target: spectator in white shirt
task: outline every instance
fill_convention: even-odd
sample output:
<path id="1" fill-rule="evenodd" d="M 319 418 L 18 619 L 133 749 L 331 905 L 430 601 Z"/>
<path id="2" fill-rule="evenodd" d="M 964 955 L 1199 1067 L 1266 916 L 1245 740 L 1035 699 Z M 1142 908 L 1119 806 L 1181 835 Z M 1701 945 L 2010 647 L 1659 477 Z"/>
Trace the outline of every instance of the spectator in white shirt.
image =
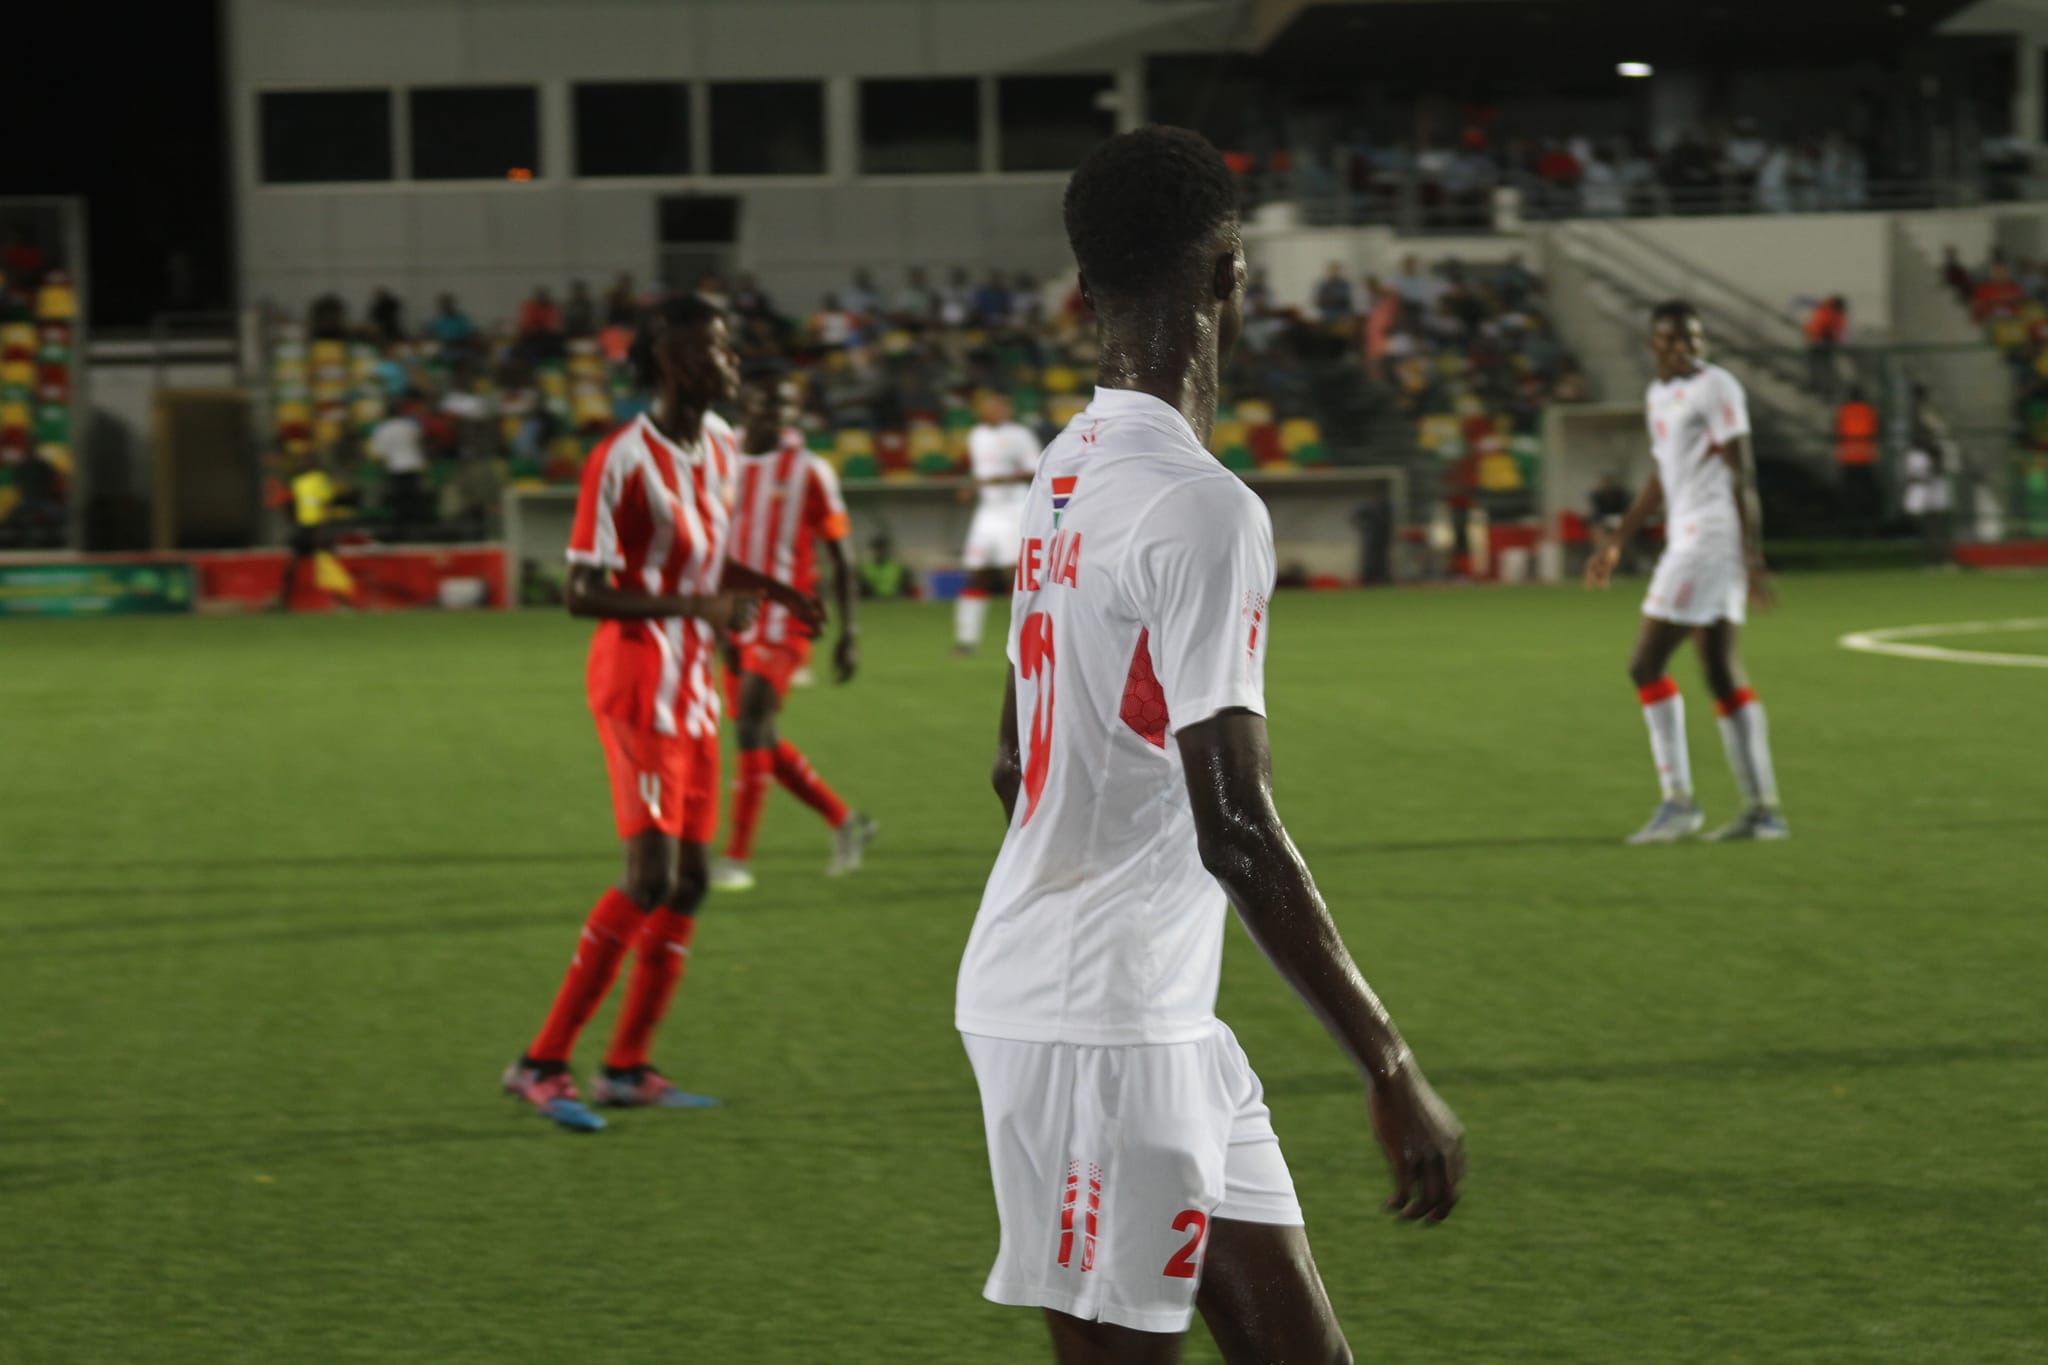
<path id="1" fill-rule="evenodd" d="M 1579 189 L 1582 210 L 1589 216 L 1621 216 L 1627 211 L 1627 196 L 1615 164 L 1603 156 L 1598 148 L 1589 145 L 1582 159 L 1582 171 Z"/>
<path id="2" fill-rule="evenodd" d="M 394 530 L 401 535 L 429 521 L 424 482 L 427 466 L 423 429 L 418 417 L 419 401 L 409 394 L 387 417 L 373 428 L 368 451 L 385 473 L 385 501 L 392 514 Z"/>

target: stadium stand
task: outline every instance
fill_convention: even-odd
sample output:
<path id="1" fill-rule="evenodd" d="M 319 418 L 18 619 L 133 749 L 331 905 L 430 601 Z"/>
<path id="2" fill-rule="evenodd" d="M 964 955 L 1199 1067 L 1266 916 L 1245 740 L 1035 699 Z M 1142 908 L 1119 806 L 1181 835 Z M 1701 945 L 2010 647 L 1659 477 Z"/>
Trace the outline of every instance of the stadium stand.
<path id="1" fill-rule="evenodd" d="M 68 498 L 74 474 L 73 396 L 76 382 L 78 303 L 69 274 L 31 236 L 13 235 L 0 250 L 0 549 L 37 549 L 61 546 L 65 542 Z"/>

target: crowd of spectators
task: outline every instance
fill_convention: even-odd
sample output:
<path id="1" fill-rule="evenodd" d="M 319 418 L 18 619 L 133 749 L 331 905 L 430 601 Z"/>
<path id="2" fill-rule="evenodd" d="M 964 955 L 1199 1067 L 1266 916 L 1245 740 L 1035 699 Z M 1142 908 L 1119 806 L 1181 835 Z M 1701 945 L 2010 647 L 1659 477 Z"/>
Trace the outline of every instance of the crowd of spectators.
<path id="1" fill-rule="evenodd" d="M 77 298 L 67 270 L 32 228 L 12 226 L 0 237 L 0 549 L 51 548 L 64 544 L 74 459 L 72 406 L 77 383 Z"/>
<path id="2" fill-rule="evenodd" d="M 600 295 L 579 281 L 562 292 L 537 287 L 509 320 L 491 326 L 472 318 L 453 295 L 442 294 L 425 323 L 413 323 L 395 294 L 379 289 L 355 320 L 338 297 L 317 299 L 303 320 L 280 321 L 273 331 L 274 494 L 282 503 L 285 474 L 310 452 L 362 487 L 365 513 L 388 539 L 435 539 L 489 534 L 505 481 L 572 482 L 590 445 L 642 402 L 625 362 L 647 295 L 622 274 Z M 1440 460 L 1451 483 L 1501 494 L 1528 490 L 1542 408 L 1589 397 L 1585 376 L 1551 327 L 1540 281 L 1518 258 L 1490 268 L 1408 257 L 1386 280 L 1333 268 L 1305 300 L 1279 300 L 1262 271 L 1247 286 L 1245 342 L 1226 376 L 1218 453 L 1239 468 L 1325 458 L 1315 375 L 1347 367 L 1407 434 L 1403 450 L 1372 450 L 1380 463 L 1425 453 Z M 887 289 L 862 269 L 804 313 L 783 310 L 751 275 L 703 277 L 696 287 L 726 306 L 742 363 L 787 363 L 802 388 L 805 424 L 816 447 L 832 454 L 851 477 L 957 473 L 974 389 L 1004 388 L 1047 438 L 1085 403 L 1095 364 L 1094 322 L 1076 282 L 1011 271 L 911 270 Z"/>
<path id="3" fill-rule="evenodd" d="M 1979 265 L 1966 264 L 1952 246 L 1945 250 L 1939 277 L 1991 343 L 2004 353 L 2014 380 L 2014 421 L 2017 445 L 2023 453 L 2015 473 L 2014 505 L 2020 519 L 2036 534 L 2048 534 L 2048 259 L 2027 257 L 2011 258 L 1997 248 Z"/>
<path id="4" fill-rule="evenodd" d="M 1285 153 L 1270 159 L 1270 196 L 1343 197 L 1349 221 L 1386 221 L 1412 217 L 1441 226 L 1482 226 L 1492 221 L 1497 189 L 1516 189 L 1524 215 L 1532 218 L 1645 216 L 1674 213 L 1793 213 L 1863 209 L 1870 202 L 1870 161 L 1855 139 L 1840 131 L 1793 137 L 1769 137 L 1754 120 L 1739 119 L 1713 136 L 1690 129 L 1660 149 L 1637 136 L 1508 136 L 1482 110 L 1451 140 L 1424 139 L 1411 143 L 1358 140 L 1333 147 L 1323 164 Z"/>

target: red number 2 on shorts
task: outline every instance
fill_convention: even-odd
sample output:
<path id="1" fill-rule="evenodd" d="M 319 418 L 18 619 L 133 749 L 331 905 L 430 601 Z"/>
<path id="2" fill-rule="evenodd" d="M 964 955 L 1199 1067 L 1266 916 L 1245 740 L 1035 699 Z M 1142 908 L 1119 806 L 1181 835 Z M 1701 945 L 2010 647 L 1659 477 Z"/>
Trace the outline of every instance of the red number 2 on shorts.
<path id="1" fill-rule="evenodd" d="M 1202 1211 L 1187 1209 L 1176 1215 L 1171 1225 L 1175 1232 L 1185 1231 L 1190 1234 L 1188 1242 L 1166 1263 L 1163 1273 L 1167 1277 L 1192 1279 L 1197 1277 L 1197 1259 L 1207 1230 L 1208 1218 Z"/>
<path id="2" fill-rule="evenodd" d="M 1041 611 L 1028 615 L 1022 623 L 1019 642 L 1020 675 L 1027 681 L 1042 679 L 1034 704 L 1023 781 L 1026 803 L 1023 823 L 1028 824 L 1038 805 L 1048 776 L 1055 701 L 1055 656 L 1052 621 L 1049 614 Z"/>

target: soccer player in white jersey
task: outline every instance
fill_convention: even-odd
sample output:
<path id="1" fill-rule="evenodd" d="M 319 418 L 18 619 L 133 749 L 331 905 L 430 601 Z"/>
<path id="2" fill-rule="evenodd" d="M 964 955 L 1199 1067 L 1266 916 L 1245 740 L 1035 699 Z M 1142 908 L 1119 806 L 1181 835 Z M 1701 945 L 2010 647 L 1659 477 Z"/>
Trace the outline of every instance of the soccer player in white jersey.
<path id="1" fill-rule="evenodd" d="M 1633 844 L 1669 843 L 1699 832 L 1705 821 L 1693 795 L 1682 694 L 1667 673 L 1669 661 L 1688 636 L 1694 640 L 1716 708 L 1726 754 L 1746 806 L 1739 818 L 1710 837 L 1718 840 L 1785 839 L 1790 829 L 1781 813 L 1764 709 L 1745 676 L 1736 651 L 1747 604 L 1769 608 L 1772 590 L 1761 547 L 1761 520 L 1746 397 L 1736 378 L 1706 360 L 1704 325 L 1692 305 L 1674 300 L 1653 309 L 1649 344 L 1657 373 L 1646 394 L 1646 415 L 1656 467 L 1623 518 L 1587 562 L 1588 585 L 1607 588 L 1620 553 L 1661 505 L 1665 511 L 1666 547 L 1651 578 L 1629 671 L 1644 712 L 1663 797 L 1650 822 L 1627 841 Z"/>
<path id="2" fill-rule="evenodd" d="M 1303 1234 L 1302 1216 L 1256 1075 L 1214 1010 L 1228 902 L 1280 973 L 1361 1069 L 1373 1126 L 1394 1170 L 1392 1209 L 1411 1219 L 1442 1220 L 1456 1203 L 1464 1165 L 1462 1133 L 1357 969 L 1271 802 L 1262 680 L 1275 566 L 1269 519 L 1259 499 L 1207 453 L 1220 367 L 1241 328 L 1246 269 L 1235 217 L 1235 184 L 1217 152 L 1196 133 L 1154 126 L 1109 139 L 1074 174 L 1065 196 L 1066 228 L 1101 331 L 1100 379 L 1093 401 L 1048 449 L 1028 496 L 1013 592 L 1006 689 L 994 781 L 1010 821 L 960 968 L 955 1016 L 980 1089 L 1001 1238 L 986 1297 L 1046 1311 L 1058 1362 L 1177 1362 L 1183 1333 L 1198 1307 L 1228 1362 L 1351 1360 Z"/>
<path id="3" fill-rule="evenodd" d="M 1025 492 L 1035 473 L 1041 453 L 1037 439 L 1029 428 L 1013 420 L 1012 404 L 1006 394 L 988 390 L 978 399 L 979 421 L 969 434 L 969 452 L 976 508 L 962 558 L 970 578 L 956 604 L 956 656 L 972 656 L 981 639 L 990 596 L 1007 590 L 1016 564 Z"/>

